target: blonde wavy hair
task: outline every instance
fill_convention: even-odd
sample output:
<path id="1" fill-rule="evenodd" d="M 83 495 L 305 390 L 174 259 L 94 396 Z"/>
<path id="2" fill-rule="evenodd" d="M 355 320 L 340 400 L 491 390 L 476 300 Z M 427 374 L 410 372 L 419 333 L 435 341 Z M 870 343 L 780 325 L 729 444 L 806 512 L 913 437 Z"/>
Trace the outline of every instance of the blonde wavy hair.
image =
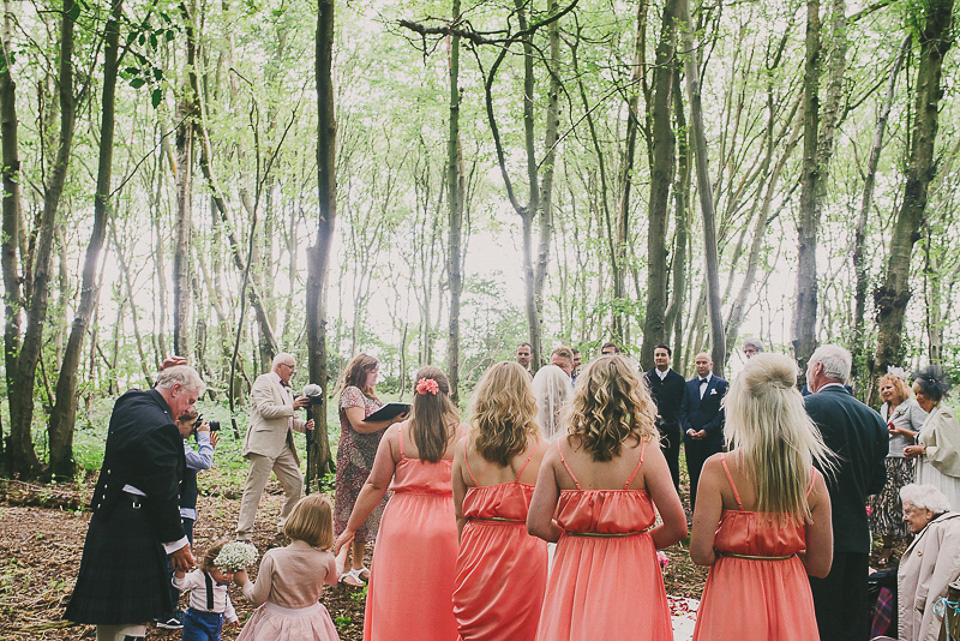
<path id="1" fill-rule="evenodd" d="M 878 380 L 878 389 L 888 383 L 892 385 L 898 397 L 897 404 L 903 403 L 914 396 L 914 392 L 903 379 L 896 375 L 887 373 Z"/>
<path id="2" fill-rule="evenodd" d="M 811 516 L 807 497 L 814 461 L 825 471 L 834 469 L 834 454 L 826 446 L 819 430 L 806 413 L 802 397 L 797 388 L 798 367 L 793 360 L 783 354 L 761 353 L 749 360 L 744 369 L 734 380 L 724 400 L 725 415 L 724 436 L 730 449 L 740 449 L 757 489 L 757 511 L 805 520 Z"/>
<path id="3" fill-rule="evenodd" d="M 449 396 L 450 388 L 448 379 L 440 369 L 434 366 L 424 366 L 417 371 L 413 383 L 414 394 L 411 417 L 409 421 L 411 434 L 418 450 L 420 460 L 437 463 L 442 457 L 450 440 L 456 432 L 455 428 L 459 422 L 459 413 Z M 437 393 L 428 392 L 421 394 L 415 390 L 422 379 L 431 379 L 437 383 Z"/>
<path id="4" fill-rule="evenodd" d="M 658 433 L 655 427 L 656 407 L 645 384 L 640 378 L 629 360 L 617 353 L 603 356 L 589 364 L 578 379 L 571 408 L 568 417 L 568 444 L 576 437 L 592 455 L 595 461 L 609 461 L 620 454 L 624 442 L 631 438 L 638 442 L 646 438 L 658 439 Z"/>
<path id="5" fill-rule="evenodd" d="M 491 366 L 482 377 L 475 391 L 472 406 L 472 429 L 475 449 L 486 460 L 504 467 L 508 466 L 512 458 L 523 452 L 526 448 L 529 437 L 540 433 L 537 421 L 537 407 L 529 375 L 524 368 L 515 362 L 503 361 Z"/>

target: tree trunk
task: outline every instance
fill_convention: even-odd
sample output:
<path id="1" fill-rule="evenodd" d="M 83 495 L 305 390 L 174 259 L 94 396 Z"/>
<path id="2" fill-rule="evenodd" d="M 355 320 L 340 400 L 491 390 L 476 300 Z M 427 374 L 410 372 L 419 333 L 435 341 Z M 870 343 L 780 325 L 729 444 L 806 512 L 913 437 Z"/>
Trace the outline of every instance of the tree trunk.
<path id="1" fill-rule="evenodd" d="M 904 38 L 889 77 L 886 96 L 881 106 L 869 152 L 860 207 L 857 219 L 852 263 L 855 277 L 855 302 L 853 335 L 851 339 L 853 358 L 854 375 L 858 377 L 865 365 L 867 347 L 866 324 L 866 301 L 869 284 L 869 266 L 866 259 L 866 232 L 869 212 L 873 205 L 873 198 L 879 161 L 887 124 L 894 100 L 897 78 L 913 38 L 909 35 Z"/>
<path id="2" fill-rule="evenodd" d="M 653 102 L 650 110 L 652 159 L 650 178 L 647 239 L 647 289 L 640 363 L 643 368 L 652 367 L 654 346 L 667 339 L 666 321 L 667 295 L 669 276 L 667 266 L 668 254 L 666 244 L 671 183 L 674 179 L 676 138 L 671 124 L 671 113 L 673 106 L 674 75 L 679 72 L 675 63 L 676 41 L 677 0 L 668 0 L 664 3 L 660 40 L 657 47 L 655 68 L 653 74 Z"/>
<path id="3" fill-rule="evenodd" d="M 177 211 L 174 242 L 173 275 L 174 350 L 179 356 L 190 357 L 189 324 L 192 304 L 191 275 L 192 197 L 194 141 L 199 95 L 196 67 L 198 59 L 198 40 L 195 5 L 189 0 L 184 0 L 179 6 L 184 21 L 186 38 L 186 80 L 182 89 L 183 93 L 179 106 L 176 139 L 177 171 L 176 175 Z"/>
<path id="4" fill-rule="evenodd" d="M 17 376 L 17 361 L 20 349 L 21 327 L 21 292 L 17 253 L 21 235 L 20 225 L 22 200 L 18 135 L 18 121 L 16 107 L 16 85 L 11 74 L 12 63 L 10 45 L 11 13 L 5 9 L 1 43 L 3 59 L 0 71 L 0 142 L 2 146 L 2 174 L 3 186 L 2 211 L 2 251 L 0 255 L 4 284 L 4 313 L 5 325 L 4 334 L 5 374 L 8 396 L 12 407 L 16 394 Z M 0 464 L 0 471 L 8 475 L 12 470 L 4 464 Z M 32 450 L 32 440 L 29 444 L 28 458 Z M 22 441 L 17 449 L 25 448 Z M 31 460 L 37 461 L 34 453 Z"/>
<path id="5" fill-rule="evenodd" d="M 336 125 L 332 68 L 335 15 L 335 3 L 331 0 L 319 0 L 315 46 L 318 107 L 317 171 L 318 179 L 318 227 L 316 244 L 308 251 L 308 277 L 306 291 L 307 306 L 306 317 L 310 380 L 322 386 L 324 393 L 324 403 L 309 410 L 316 424 L 311 441 L 310 465 L 307 471 L 308 484 L 335 470 L 327 434 L 327 400 L 330 396 L 326 334 L 327 316 L 327 276 L 336 216 Z"/>
<path id="6" fill-rule="evenodd" d="M 50 451 L 49 472 L 55 480 L 70 480 L 74 475 L 73 438 L 78 402 L 78 369 L 85 336 L 96 305 L 99 299 L 98 262 L 105 237 L 109 214 L 115 119 L 115 99 L 118 68 L 119 22 L 123 18 L 122 0 L 114 0 L 110 18 L 106 24 L 104 50 L 104 74 L 102 98 L 102 110 L 97 181 L 94 203 L 94 217 L 93 226 L 83 265 L 80 300 L 64 354 L 56 389 L 56 400 L 50 417 L 48 430 Z"/>
<path id="7" fill-rule="evenodd" d="M 794 354 L 800 365 L 801 383 L 805 382 L 806 363 L 816 347 L 816 337 L 818 302 L 817 261 L 816 253 L 820 210 L 820 173 L 818 165 L 819 89 L 820 73 L 820 9 L 819 0 L 807 0 L 807 14 L 803 87 L 803 154 L 798 235 L 798 255 L 797 292 L 792 323 L 792 330 Z"/>
<path id="8" fill-rule="evenodd" d="M 450 35 L 449 81 L 449 130 L 447 143 L 448 235 L 448 263 L 447 267 L 450 304 L 448 326 L 447 369 L 452 399 L 456 404 L 459 400 L 460 325 L 459 320 L 461 295 L 463 287 L 462 261 L 461 248 L 463 220 L 463 175 L 460 151 L 459 116 L 460 94 L 459 86 L 460 40 L 459 35 Z M 461 0 L 453 0 L 452 20 L 455 25 L 460 21 Z"/>
<path id="9" fill-rule="evenodd" d="M 694 45 L 688 0 L 679 0 L 678 4 L 684 48 L 688 53 L 684 60 L 686 86 L 691 109 L 690 131 L 694 153 L 698 191 L 700 199 L 704 233 L 704 250 L 707 273 L 707 303 L 710 323 L 711 349 L 714 373 L 719 376 L 723 375 L 725 344 L 719 278 L 719 265 L 713 195 L 708 166 L 708 156 L 702 110 L 699 66 Z"/>
<path id="10" fill-rule="evenodd" d="M 690 232 L 689 206 L 690 170 L 688 135 L 681 88 L 679 68 L 673 75 L 673 100 L 678 134 L 677 139 L 677 172 L 675 185 L 673 190 L 675 203 L 675 232 L 673 265 L 671 270 L 673 287 L 669 307 L 665 316 L 665 337 L 669 338 L 671 334 L 675 337 L 671 347 L 675 366 L 680 364 L 683 351 L 683 313 L 687 283 L 687 250 Z"/>
<path id="11" fill-rule="evenodd" d="M 943 59 L 953 42 L 952 24 L 953 0 L 930 0 L 925 7 L 922 26 L 917 35 L 920 47 L 913 129 L 906 161 L 906 178 L 904 194 L 893 229 L 883 285 L 875 290 L 874 297 L 878 326 L 878 339 L 876 353 L 871 366 L 872 379 L 876 380 L 891 365 L 900 365 L 904 356 L 903 343 L 904 316 L 911 296 L 910 279 L 913 246 L 921 235 L 928 195 L 928 188 L 936 173 L 935 145 L 938 126 Z"/>
<path id="12" fill-rule="evenodd" d="M 27 326 L 17 361 L 16 380 L 8 389 L 11 423 L 11 447 L 14 464 L 12 472 L 25 479 L 33 478 L 39 471 L 39 462 L 32 443 L 31 430 L 33 415 L 33 392 L 37 367 L 41 356 L 42 334 L 48 308 L 52 248 L 54 242 L 56 218 L 68 171 L 75 128 L 77 98 L 74 94 L 73 54 L 74 44 L 73 0 L 65 0 L 62 8 L 58 83 L 60 108 L 60 130 L 54 166 L 44 192 L 44 204 L 37 231 L 37 240 L 33 253 L 33 268 L 28 305 Z"/>

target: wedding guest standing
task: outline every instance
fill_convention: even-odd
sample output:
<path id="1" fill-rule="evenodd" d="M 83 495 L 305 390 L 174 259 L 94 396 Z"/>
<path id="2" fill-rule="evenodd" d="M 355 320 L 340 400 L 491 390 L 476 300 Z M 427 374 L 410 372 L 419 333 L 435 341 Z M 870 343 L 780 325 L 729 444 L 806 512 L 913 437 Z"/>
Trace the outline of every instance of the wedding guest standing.
<path id="1" fill-rule="evenodd" d="M 905 455 L 916 460 L 916 483 L 934 485 L 946 496 L 953 511 L 960 512 L 960 425 L 953 411 L 942 403 L 950 389 L 942 368 L 935 366 L 930 366 L 915 374 L 914 390 L 918 404 L 929 414 L 917 437 L 918 445 L 905 447 Z"/>
<path id="2" fill-rule="evenodd" d="M 883 404 L 880 409 L 881 416 L 886 422 L 889 435 L 889 452 L 885 460 L 886 474 L 886 483 L 881 493 L 869 499 L 871 533 L 882 535 L 883 547 L 877 562 L 881 567 L 889 562 L 894 542 L 907 540 L 908 531 L 902 517 L 902 509 L 899 493 L 899 489 L 912 482 L 914 475 L 914 462 L 905 457 L 904 450 L 907 446 L 912 445 L 927 415 L 914 398 L 912 391 L 905 381 L 906 373 L 899 369 L 889 368 L 890 372 L 879 379 L 879 390 Z"/>
<path id="3" fill-rule="evenodd" d="M 690 547 L 693 562 L 711 567 L 698 612 L 694 641 L 778 641 L 786 639 L 818 639 L 818 630 L 808 574 L 824 578 L 829 571 L 832 555 L 832 534 L 830 501 L 822 474 L 813 467 L 814 460 L 829 467 L 831 458 L 820 434 L 804 410 L 802 397 L 796 388 L 798 370 L 794 361 L 784 355 L 764 354 L 754 356 L 732 384 L 726 402 L 725 438 L 732 451 L 711 456 L 703 467 Z"/>
<path id="4" fill-rule="evenodd" d="M 479 382 L 474 396 L 470 434 L 456 451 L 453 467 L 453 497 L 460 539 L 453 604 L 461 640 L 466 641 L 533 641 L 536 635 L 547 579 L 547 551 L 544 541 L 527 534 L 526 520 L 540 464 L 547 447 L 536 421 L 537 410 L 527 373 L 517 363 L 501 362 L 490 368 Z"/>
<path id="5" fill-rule="evenodd" d="M 697 375 L 686 383 L 679 415 L 680 426 L 684 433 L 683 437 L 686 455 L 686 463 L 690 481 L 690 497 L 691 511 L 695 509 L 699 478 L 702 467 L 707 458 L 721 451 L 723 446 L 723 435 L 724 413 L 722 407 L 722 400 L 728 389 L 728 382 L 712 374 L 713 361 L 706 353 L 698 353 L 695 358 L 695 369 Z"/>
<path id="6" fill-rule="evenodd" d="M 823 345 L 815 351 L 808 362 L 806 380 L 811 394 L 804 399 L 807 412 L 819 429 L 828 448 L 836 454 L 836 470 L 826 476 L 832 508 L 834 551 L 830 572 L 825 578 L 810 578 L 821 641 L 864 641 L 869 635 L 867 582 L 869 553 L 871 542 L 866 512 L 866 497 L 882 491 L 885 480 L 884 460 L 888 451 L 888 435 L 885 423 L 878 413 L 854 398 L 845 386 L 849 377 L 852 359 L 848 351 L 836 345 Z"/>
<path id="7" fill-rule="evenodd" d="M 379 373 L 379 363 L 376 358 L 360 353 L 351 360 L 345 368 L 340 386 L 339 415 L 341 427 L 341 433 L 337 454 L 334 530 L 337 535 L 343 532 L 357 498 L 372 468 L 378 447 L 385 430 L 400 418 L 385 421 L 367 422 L 363 420 L 382 407 L 375 390 Z M 354 587 L 362 586 L 369 577 L 369 570 L 363 566 L 366 544 L 375 541 L 386 501 L 385 497 L 371 511 L 367 519 L 357 527 L 352 546 L 341 582 Z"/>
<path id="8" fill-rule="evenodd" d="M 384 513 L 373 557 L 364 618 L 364 641 L 453 641 L 457 639 L 457 625 L 452 606 L 457 552 L 457 530 L 452 497 L 452 464 L 458 438 L 462 433 L 456 408 L 449 397 L 448 378 L 436 367 L 425 366 L 415 376 L 412 414 L 409 420 L 387 429 L 378 449 L 373 468 L 358 497 L 345 529 L 336 540 L 335 551 L 350 543 L 357 531 L 390 489 L 393 494 Z"/>
<path id="9" fill-rule="evenodd" d="M 600 641 L 659 641 L 672 639 L 671 619 L 656 551 L 671 545 L 686 536 L 685 516 L 657 440 L 655 406 L 627 358 L 608 354 L 588 365 L 576 390 L 567 435 L 549 448 L 540 470 L 527 521 L 529 533 L 558 544 L 537 635 L 539 641 L 595 640 Z M 655 526 L 658 511 L 663 523 Z"/>
<path id="10" fill-rule="evenodd" d="M 538 412 L 538 421 L 543 434 L 550 441 L 555 440 L 564 432 L 561 424 L 562 412 L 573 395 L 573 388 L 570 384 L 570 380 L 562 369 L 554 365 L 548 365 L 539 369 L 533 379 L 533 393 L 536 401 Z"/>
<path id="11" fill-rule="evenodd" d="M 679 457 L 682 435 L 679 423 L 679 416 L 685 388 L 685 381 L 682 375 L 673 370 L 670 365 L 672 350 L 666 344 L 658 344 L 654 349 L 654 368 L 645 373 L 645 379 L 657 408 L 658 414 L 656 424 L 660 437 L 660 444 L 668 464 L 675 487 L 679 494 Z"/>

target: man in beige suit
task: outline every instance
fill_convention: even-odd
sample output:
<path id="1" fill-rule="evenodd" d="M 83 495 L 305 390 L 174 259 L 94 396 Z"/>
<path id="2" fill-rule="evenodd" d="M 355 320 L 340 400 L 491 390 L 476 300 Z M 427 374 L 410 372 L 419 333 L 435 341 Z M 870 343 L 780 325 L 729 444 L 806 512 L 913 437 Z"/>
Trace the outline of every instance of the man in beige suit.
<path id="1" fill-rule="evenodd" d="M 314 429 L 313 420 L 305 421 L 295 416 L 296 410 L 305 407 L 309 401 L 306 397 L 293 398 L 289 385 L 296 368 L 294 356 L 282 352 L 274 358 L 272 371 L 258 377 L 251 388 L 251 415 L 242 454 L 250 463 L 241 503 L 237 531 L 237 539 L 250 541 L 259 501 L 272 469 L 284 490 L 285 502 L 281 511 L 278 527 L 282 527 L 293 507 L 302 496 L 303 488 L 298 457 L 293 444 L 292 429 L 302 432 Z"/>

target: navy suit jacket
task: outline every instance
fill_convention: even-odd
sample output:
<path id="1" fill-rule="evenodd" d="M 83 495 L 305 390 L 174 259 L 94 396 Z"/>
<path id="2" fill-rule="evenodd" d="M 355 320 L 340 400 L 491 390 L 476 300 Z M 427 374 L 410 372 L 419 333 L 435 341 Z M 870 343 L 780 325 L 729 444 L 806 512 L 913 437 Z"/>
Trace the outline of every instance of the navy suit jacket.
<path id="1" fill-rule="evenodd" d="M 91 505 L 95 518 L 107 518 L 120 501 L 128 500 L 129 495 L 124 495 L 123 486 L 128 484 L 144 492 L 143 509 L 150 520 L 160 542 L 175 542 L 184 536 L 179 513 L 179 490 L 185 464 L 183 439 L 174 422 L 167 404 L 156 390 L 130 390 L 117 400 L 110 421 L 102 467 Z"/>
<path id="2" fill-rule="evenodd" d="M 712 374 L 702 399 L 699 390 L 699 376 L 686 382 L 679 415 L 681 428 L 684 434 L 684 441 L 689 444 L 701 444 L 706 447 L 721 448 L 723 441 L 723 432 L 724 414 L 721 403 L 729 387 L 729 382 Z M 695 441 L 686 434 L 687 429 L 706 430 L 707 434 L 703 440 Z"/>
<path id="3" fill-rule="evenodd" d="M 804 398 L 807 413 L 821 431 L 826 444 L 837 456 L 836 471 L 822 470 L 831 499 L 835 550 L 865 554 L 870 552 L 870 535 L 865 506 L 867 496 L 883 491 L 886 477 L 885 459 L 889 448 L 889 435 L 884 421 L 878 413 L 856 399 L 843 387 L 832 385 Z"/>
<path id="4" fill-rule="evenodd" d="M 677 426 L 679 422 L 679 415 L 686 383 L 680 374 L 670 369 L 662 382 L 655 369 L 645 372 L 645 378 L 661 419 L 658 424 L 662 423 L 665 428 Z"/>

